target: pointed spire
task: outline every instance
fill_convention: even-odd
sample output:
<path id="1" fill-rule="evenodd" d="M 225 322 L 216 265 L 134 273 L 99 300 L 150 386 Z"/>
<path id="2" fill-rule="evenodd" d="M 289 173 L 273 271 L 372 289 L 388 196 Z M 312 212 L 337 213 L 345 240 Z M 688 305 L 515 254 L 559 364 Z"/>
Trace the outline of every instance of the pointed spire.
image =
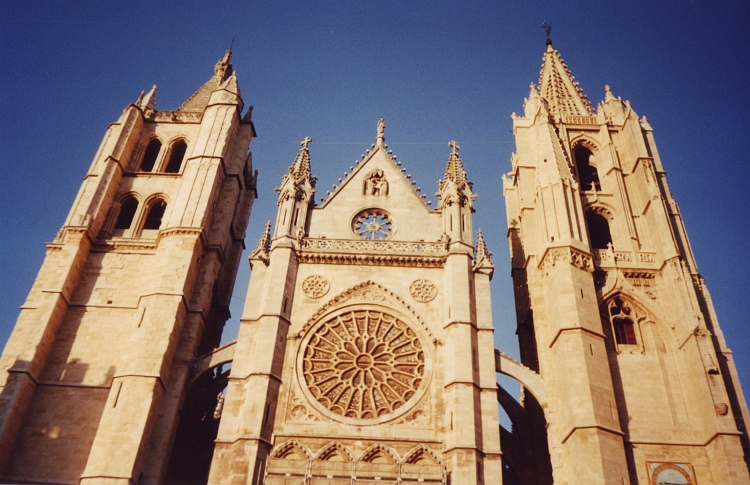
<path id="1" fill-rule="evenodd" d="M 589 116 L 594 115 L 591 107 L 579 85 L 562 59 L 558 51 L 553 48 L 550 41 L 547 45 L 547 50 L 543 58 L 543 63 L 539 81 L 540 93 L 548 102 L 550 114 L 556 117 L 569 116 Z"/>
<path id="2" fill-rule="evenodd" d="M 231 51 L 226 51 L 224 57 L 217 62 L 214 68 L 214 75 L 197 91 L 180 106 L 176 111 L 185 112 L 203 112 L 208 104 L 212 94 L 219 89 L 225 89 L 235 94 L 241 98 L 237 84 L 237 80 L 231 62 Z"/>
<path id="3" fill-rule="evenodd" d="M 263 233 L 259 239 L 255 250 L 251 253 L 250 258 L 251 259 L 257 258 L 262 260 L 267 265 L 270 260 L 271 234 L 271 224 L 270 219 L 266 225 Z"/>
<path id="4" fill-rule="evenodd" d="M 447 144 L 452 149 L 446 169 L 444 181 L 452 180 L 459 187 L 464 183 L 468 182 L 467 175 L 462 164 L 459 154 L 460 146 L 454 141 L 452 141 Z"/>
<path id="5" fill-rule="evenodd" d="M 377 129 L 376 146 L 383 146 L 385 141 L 384 134 L 386 127 L 386 125 L 384 121 L 384 118 L 380 118 L 378 122 Z"/>
<path id="6" fill-rule="evenodd" d="M 487 249 L 486 245 L 481 228 L 477 231 L 477 239 L 475 253 L 475 267 L 483 264 L 489 266 L 493 265 L 492 257 L 492 253 Z"/>
<path id="7" fill-rule="evenodd" d="M 312 139 L 308 136 L 300 142 L 301 147 L 299 152 L 293 163 L 289 169 L 289 173 L 294 181 L 299 181 L 305 178 L 309 178 L 311 174 L 311 164 L 308 146 Z"/>

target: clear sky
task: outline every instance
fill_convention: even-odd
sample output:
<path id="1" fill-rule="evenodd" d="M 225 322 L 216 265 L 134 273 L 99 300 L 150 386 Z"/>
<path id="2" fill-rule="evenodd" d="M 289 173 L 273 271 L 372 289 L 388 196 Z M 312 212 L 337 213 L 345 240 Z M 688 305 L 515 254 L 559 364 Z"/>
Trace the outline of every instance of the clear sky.
<path id="1" fill-rule="evenodd" d="M 374 141 L 378 118 L 386 118 L 386 141 L 431 201 L 448 158 L 448 140 L 458 140 L 464 164 L 478 194 L 474 227 L 481 227 L 494 256 L 493 303 L 498 348 L 517 356 L 501 174 L 510 170 L 509 158 L 514 149 L 510 114 L 521 110 L 531 82 L 537 82 L 545 45 L 541 21 L 553 24 L 552 41 L 594 105 L 603 99 L 605 83 L 651 123 L 673 195 L 680 205 L 698 264 L 711 292 L 722 328 L 735 356 L 746 391 L 750 391 L 749 314 L 739 303 L 750 302 L 750 168 L 750 33 L 750 9 L 746 2 L 659 1 L 519 2 L 351 2 L 195 1 L 51 2 L 0 0 L 0 279 L 0 342 L 6 341 L 45 254 L 44 242 L 52 240 L 63 221 L 107 127 L 143 91 L 158 83 L 157 109 L 174 110 L 213 74 L 213 66 L 234 39 L 233 59 L 246 105 L 255 105 L 254 120 L 258 135 L 251 145 L 259 175 L 259 197 L 253 209 L 246 244 L 252 250 L 266 222 L 276 216 L 276 188 L 305 136 L 312 136 L 311 157 L 321 197 Z M 243 259 L 233 299 L 232 315 L 240 315 L 250 271 Z M 228 329 L 225 340 L 234 338 L 236 320 Z"/>

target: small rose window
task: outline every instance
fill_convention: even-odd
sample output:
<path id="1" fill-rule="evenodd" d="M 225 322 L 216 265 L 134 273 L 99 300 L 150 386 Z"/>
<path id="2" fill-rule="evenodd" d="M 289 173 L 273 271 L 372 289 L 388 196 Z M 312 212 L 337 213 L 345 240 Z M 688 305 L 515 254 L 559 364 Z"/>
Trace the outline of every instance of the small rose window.
<path id="1" fill-rule="evenodd" d="M 352 225 L 352 229 L 356 235 L 363 239 L 376 240 L 385 240 L 390 238 L 393 233 L 393 224 L 389 216 L 385 211 L 378 209 L 368 209 L 359 213 L 354 219 Z"/>

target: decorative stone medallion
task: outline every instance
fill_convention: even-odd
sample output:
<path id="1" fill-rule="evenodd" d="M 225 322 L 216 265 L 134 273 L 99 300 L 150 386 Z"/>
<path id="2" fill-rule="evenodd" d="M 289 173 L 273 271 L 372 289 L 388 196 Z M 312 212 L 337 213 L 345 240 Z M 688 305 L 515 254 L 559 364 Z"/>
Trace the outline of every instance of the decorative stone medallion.
<path id="1" fill-rule="evenodd" d="M 409 289 L 412 297 L 419 302 L 428 302 L 434 299 L 437 294 L 437 288 L 431 281 L 424 279 L 417 279 L 411 284 Z"/>
<path id="2" fill-rule="evenodd" d="M 410 407 L 406 405 L 418 392 L 425 375 L 425 353 L 418 336 L 410 326 L 399 318 L 381 310 L 368 309 L 364 310 L 349 310 L 334 316 L 315 327 L 302 344 L 300 364 L 300 382 L 314 401 L 326 414 L 335 419 L 378 422 L 400 415 Z"/>
<path id="3" fill-rule="evenodd" d="M 319 275 L 313 275 L 304 279 L 302 283 L 302 289 L 306 296 L 313 298 L 319 298 L 327 294 L 330 288 L 330 284 L 328 279 Z"/>

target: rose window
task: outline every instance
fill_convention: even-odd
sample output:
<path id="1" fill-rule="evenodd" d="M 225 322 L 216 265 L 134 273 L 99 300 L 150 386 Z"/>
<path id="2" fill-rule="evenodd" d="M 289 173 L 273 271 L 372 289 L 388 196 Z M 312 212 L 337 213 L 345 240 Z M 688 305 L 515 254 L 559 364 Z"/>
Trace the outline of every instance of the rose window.
<path id="1" fill-rule="evenodd" d="M 352 227 L 354 232 L 361 238 L 375 240 L 384 240 L 390 238 L 393 232 L 393 225 L 388 214 L 385 211 L 377 209 L 368 209 L 358 214 L 354 219 Z"/>
<path id="2" fill-rule="evenodd" d="M 328 410 L 341 416 L 360 419 L 374 419 L 394 412 L 405 404 L 419 389 L 425 370 L 425 355 L 418 337 L 408 325 L 397 318 L 381 311 L 363 310 L 344 313 L 327 321 L 312 335 L 303 351 L 302 370 L 304 381 L 313 397 Z"/>

